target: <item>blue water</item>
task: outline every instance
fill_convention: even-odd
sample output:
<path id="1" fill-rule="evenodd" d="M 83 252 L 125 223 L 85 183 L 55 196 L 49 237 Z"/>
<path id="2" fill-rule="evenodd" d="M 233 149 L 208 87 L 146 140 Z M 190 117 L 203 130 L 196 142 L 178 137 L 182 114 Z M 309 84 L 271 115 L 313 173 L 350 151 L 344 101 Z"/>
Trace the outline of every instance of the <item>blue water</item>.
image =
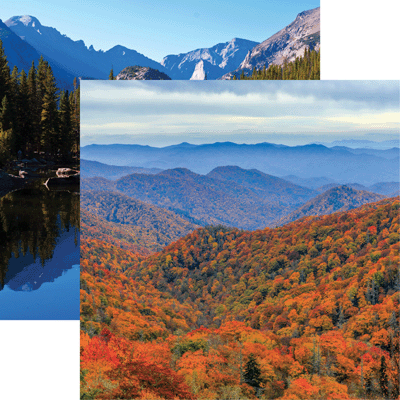
<path id="1" fill-rule="evenodd" d="M 24 256 L 21 254 L 11 259 L 9 265 L 8 278 L 4 287 L 0 292 L 0 320 L 76 320 L 80 319 L 79 300 L 80 271 L 79 264 L 79 234 L 74 227 L 61 233 L 57 240 L 52 259 L 46 261 L 43 265 L 39 257 L 35 258 L 29 253 Z"/>

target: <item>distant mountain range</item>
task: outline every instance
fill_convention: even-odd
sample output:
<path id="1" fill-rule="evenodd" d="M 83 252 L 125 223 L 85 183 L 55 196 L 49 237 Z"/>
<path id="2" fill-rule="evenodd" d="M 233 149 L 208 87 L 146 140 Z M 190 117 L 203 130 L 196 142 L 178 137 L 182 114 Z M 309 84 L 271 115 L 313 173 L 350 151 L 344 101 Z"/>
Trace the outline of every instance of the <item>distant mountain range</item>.
<path id="1" fill-rule="evenodd" d="M 400 148 L 400 139 L 380 141 L 380 142 L 368 140 L 358 139 L 348 139 L 346 140 L 340 140 L 327 143 L 325 142 L 317 142 L 317 144 L 321 144 L 327 147 L 344 146 L 348 148 L 357 149 L 363 148 L 363 150 L 370 149 L 385 150 L 395 148 Z"/>
<path id="2" fill-rule="evenodd" d="M 115 181 L 108 180 L 101 177 L 87 178 L 83 175 L 81 187 L 83 193 L 92 193 L 82 197 L 81 205 L 89 211 L 110 222 L 135 225 L 143 227 L 143 222 L 135 217 L 137 206 L 132 206 L 131 202 L 147 203 L 156 206 L 158 216 L 172 212 L 178 220 L 182 218 L 191 224 L 202 225 L 220 225 L 252 230 L 268 226 L 272 227 L 278 224 L 284 224 L 309 215 L 323 215 L 338 211 L 348 210 L 366 203 L 378 201 L 386 197 L 381 194 L 373 193 L 361 184 L 353 183 L 352 187 L 330 183 L 316 190 L 300 186 L 278 177 L 269 175 L 254 169 L 248 170 L 235 166 L 224 166 L 216 168 L 207 174 L 201 175 L 184 168 L 178 168 L 162 171 L 156 174 L 146 174 L 136 173 L 125 176 Z M 397 186 L 395 182 L 382 182 L 371 187 L 388 193 Z M 91 198 L 91 204 L 87 203 L 87 198 Z M 157 222 L 156 227 L 162 226 Z"/>
<path id="3" fill-rule="evenodd" d="M 277 203 L 266 198 L 262 198 L 253 190 L 238 184 L 224 181 L 197 174 L 186 169 L 178 168 L 177 169 L 167 170 L 155 175 L 134 174 L 123 177 L 114 182 L 99 178 L 83 179 L 81 184 L 82 190 L 103 190 L 122 193 L 132 198 L 164 208 L 174 212 L 201 225 L 215 225 L 236 226 L 246 229 L 254 229 L 267 226 L 274 221 L 277 216 L 283 216 L 284 207 Z M 290 207 L 290 212 L 296 208 L 290 206 L 286 200 L 285 205 Z"/>
<path id="4" fill-rule="evenodd" d="M 348 148 L 329 148 L 322 145 L 313 144 L 293 147 L 268 143 L 249 144 L 237 144 L 230 142 L 217 143 L 212 144 L 192 145 L 187 143 L 159 148 L 149 146 L 131 145 L 89 145 L 81 148 L 81 157 L 90 160 L 99 161 L 109 164 L 150 168 L 170 169 L 175 168 L 186 168 L 196 173 L 206 174 L 216 167 L 234 165 L 244 169 L 256 169 L 267 174 L 280 177 L 294 175 L 303 179 L 313 179 L 323 177 L 328 181 L 318 183 L 314 188 L 330 183 L 340 183 L 355 182 L 368 186 L 380 182 L 399 182 L 399 155 L 394 152 L 388 159 L 385 150 L 377 151 L 373 154 L 362 153 L 356 154 Z"/>
<path id="5" fill-rule="evenodd" d="M 107 79 L 112 68 L 116 75 L 127 67 L 149 67 L 148 73 L 135 74 L 136 79 L 159 79 L 165 74 L 173 79 L 217 79 L 235 70 L 242 68 L 248 69 L 254 66 L 258 67 L 274 63 L 280 64 L 303 53 L 305 45 L 317 49 L 319 48 L 319 8 L 313 10 L 305 11 L 299 14 L 293 23 L 262 43 L 236 38 L 224 43 L 220 43 L 208 48 L 203 48 L 176 55 L 168 55 L 159 63 L 132 49 L 118 45 L 106 51 L 96 50 L 91 46 L 87 47 L 82 40 L 74 41 L 54 28 L 42 25 L 38 19 L 33 16 L 15 16 L 0 24 L 0 34 L 4 37 L 12 32 L 13 36 L 6 48 L 6 54 L 18 64 L 19 68 L 26 68 L 41 55 L 56 69 L 60 69 L 56 74 L 59 80 L 63 78 L 69 84 L 71 76 L 89 79 Z M 161 74 L 157 77 L 152 70 L 156 70 Z"/>
<path id="6" fill-rule="evenodd" d="M 91 45 L 88 49 L 82 40 L 74 41 L 61 33 L 54 28 L 41 25 L 38 19 L 32 16 L 15 16 L 5 21 L 5 25 L 11 30 L 34 48 L 47 59 L 60 64 L 71 74 L 78 77 L 86 77 L 100 79 L 107 79 L 112 68 L 116 71 L 120 71 L 127 66 L 137 65 L 150 67 L 164 71 L 164 68 L 158 63 L 131 49 L 118 45 L 104 52 L 100 50 L 96 51 Z"/>
<path id="7" fill-rule="evenodd" d="M 160 172 L 163 170 L 156 168 L 149 168 L 151 169 L 136 167 L 127 167 L 111 165 L 104 164 L 96 161 L 92 161 L 81 159 L 80 164 L 80 169 L 82 176 L 87 178 L 96 177 L 101 177 L 112 180 L 118 179 L 124 176 L 135 173 L 150 174 L 155 174 Z"/>
<path id="8" fill-rule="evenodd" d="M 210 48 L 205 48 L 194 50 L 190 52 L 176 55 L 169 55 L 164 58 L 161 63 L 165 68 L 169 70 L 169 75 L 174 79 L 181 79 L 204 80 L 206 75 L 208 79 L 215 79 L 219 78 L 226 73 L 236 69 L 244 59 L 250 50 L 259 43 L 243 39 L 235 38 L 230 41 L 225 43 L 220 43 Z"/>

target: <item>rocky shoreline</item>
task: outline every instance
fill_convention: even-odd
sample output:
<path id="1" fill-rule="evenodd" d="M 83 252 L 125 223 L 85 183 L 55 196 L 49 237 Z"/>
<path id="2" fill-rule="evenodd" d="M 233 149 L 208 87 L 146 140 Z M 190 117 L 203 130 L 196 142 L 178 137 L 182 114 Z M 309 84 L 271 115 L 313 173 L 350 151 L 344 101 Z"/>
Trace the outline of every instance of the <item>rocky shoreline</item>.
<path id="1" fill-rule="evenodd" d="M 31 160 L 12 161 L 4 170 L 0 169 L 0 198 L 13 191 L 20 189 L 28 183 L 40 178 L 49 178 L 45 183 L 49 182 L 54 185 L 75 183 L 79 184 L 79 167 L 75 164 L 70 166 L 76 167 L 74 169 L 66 168 L 66 165 L 57 165 L 53 162 L 46 162 L 42 159 L 40 163 L 35 159 Z"/>
<path id="2" fill-rule="evenodd" d="M 8 193 L 14 190 L 16 190 L 21 188 L 26 184 L 27 180 L 21 177 L 16 177 L 18 176 L 11 175 L 1 170 L 0 171 L 0 197 L 2 197 Z"/>

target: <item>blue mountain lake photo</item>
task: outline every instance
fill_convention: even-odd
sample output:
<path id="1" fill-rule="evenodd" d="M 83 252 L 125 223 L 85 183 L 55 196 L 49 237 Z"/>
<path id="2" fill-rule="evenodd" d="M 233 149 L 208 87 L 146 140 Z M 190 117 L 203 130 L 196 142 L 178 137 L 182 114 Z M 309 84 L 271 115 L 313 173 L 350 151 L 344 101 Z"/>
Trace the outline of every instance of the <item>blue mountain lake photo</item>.
<path id="1" fill-rule="evenodd" d="M 21 189 L 11 192 L 0 198 L 0 320 L 79 320 L 79 315 L 79 189 L 79 185 L 49 189 L 44 183 L 48 177 L 43 177 L 27 184 Z"/>

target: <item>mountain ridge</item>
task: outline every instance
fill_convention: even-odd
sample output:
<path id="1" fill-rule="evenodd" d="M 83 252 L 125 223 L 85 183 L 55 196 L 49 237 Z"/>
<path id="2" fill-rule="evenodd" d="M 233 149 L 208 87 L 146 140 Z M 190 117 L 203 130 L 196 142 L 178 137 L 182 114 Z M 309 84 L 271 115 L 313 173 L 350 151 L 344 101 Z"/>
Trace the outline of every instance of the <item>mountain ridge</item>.
<path id="1" fill-rule="evenodd" d="M 230 142 L 219 142 L 210 144 L 192 145 L 177 145 L 158 148 L 149 146 L 131 145 L 89 145 L 81 148 L 81 154 L 83 158 L 118 165 L 128 165 L 134 161 L 134 166 L 148 168 L 160 168 L 164 170 L 183 167 L 200 174 L 206 174 L 216 167 L 230 165 L 235 165 L 244 169 L 256 169 L 267 174 L 280 177 L 289 176 L 294 174 L 303 178 L 324 177 L 330 181 L 345 182 L 357 182 L 367 186 L 384 181 L 397 181 L 400 167 L 399 157 L 388 159 L 380 155 L 382 150 L 376 150 L 375 154 L 355 154 L 347 148 L 343 149 L 329 148 L 322 145 L 287 146 L 268 143 L 248 144 L 238 144 Z"/>
<path id="2" fill-rule="evenodd" d="M 93 46 L 87 47 L 83 40 L 74 41 L 67 36 L 62 34 L 55 28 L 41 25 L 37 18 L 30 16 L 14 16 L 4 23 L 16 34 L 21 37 L 34 48 L 45 56 L 63 65 L 68 71 L 76 76 L 100 79 L 107 79 L 112 68 L 116 70 L 120 71 L 126 67 L 134 65 L 140 65 L 143 67 L 151 67 L 165 73 L 164 67 L 157 62 L 148 58 L 135 50 L 120 45 L 116 45 L 106 51 L 99 50 L 95 50 Z"/>

